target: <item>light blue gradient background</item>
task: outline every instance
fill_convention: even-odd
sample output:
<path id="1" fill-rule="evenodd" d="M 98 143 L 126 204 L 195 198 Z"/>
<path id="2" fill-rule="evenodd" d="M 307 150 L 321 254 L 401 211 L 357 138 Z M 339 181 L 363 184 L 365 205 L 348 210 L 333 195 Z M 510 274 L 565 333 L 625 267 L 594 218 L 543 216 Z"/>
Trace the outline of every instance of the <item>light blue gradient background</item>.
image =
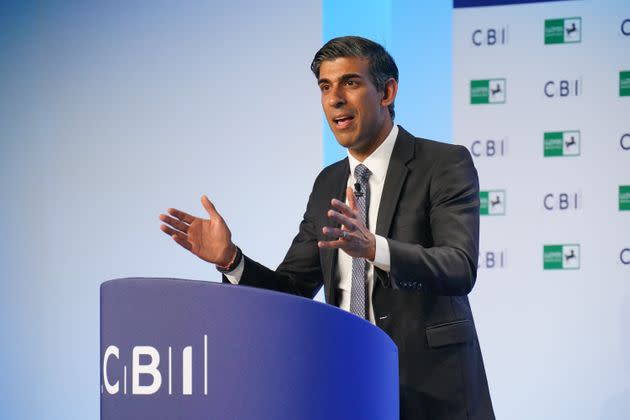
<path id="1" fill-rule="evenodd" d="M 0 257 L 0 330 L 2 346 L 0 361 L 0 419 L 94 419 L 99 413 L 99 284 L 106 279 L 129 276 L 157 276 L 220 280 L 215 268 L 188 254 L 159 230 L 158 214 L 173 206 L 201 215 L 200 194 L 208 193 L 231 226 L 234 238 L 249 254 L 272 266 L 280 262 L 294 234 L 315 177 L 321 168 L 321 119 L 318 88 L 308 66 L 314 53 L 321 45 L 321 5 L 317 2 L 274 1 L 268 4 L 250 0 L 209 3 L 160 1 L 113 3 L 92 2 L 4 3 L 0 15 L 0 183 L 2 234 Z"/>

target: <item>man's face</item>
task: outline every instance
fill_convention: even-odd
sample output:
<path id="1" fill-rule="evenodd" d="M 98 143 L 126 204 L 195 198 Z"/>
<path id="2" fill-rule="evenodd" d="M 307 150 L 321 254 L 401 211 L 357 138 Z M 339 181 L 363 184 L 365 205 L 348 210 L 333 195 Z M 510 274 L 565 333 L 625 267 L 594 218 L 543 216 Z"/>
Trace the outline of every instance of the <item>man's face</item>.
<path id="1" fill-rule="evenodd" d="M 321 62 L 318 84 L 321 91 L 321 102 L 327 121 L 337 140 L 344 147 L 350 149 L 350 153 L 357 158 L 366 157 L 379 146 L 391 129 L 392 123 L 387 106 L 392 102 L 383 91 L 379 92 L 372 82 L 369 72 L 369 63 L 366 58 L 346 57 Z"/>

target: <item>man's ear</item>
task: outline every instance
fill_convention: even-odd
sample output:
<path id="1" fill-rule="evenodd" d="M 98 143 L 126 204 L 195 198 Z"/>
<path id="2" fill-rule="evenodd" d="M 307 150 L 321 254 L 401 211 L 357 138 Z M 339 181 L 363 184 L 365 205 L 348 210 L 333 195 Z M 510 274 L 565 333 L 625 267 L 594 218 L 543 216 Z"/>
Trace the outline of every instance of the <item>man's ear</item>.
<path id="1" fill-rule="evenodd" d="M 385 84 L 383 91 L 383 96 L 381 102 L 382 107 L 387 107 L 393 103 L 395 99 L 397 92 L 398 86 L 398 82 L 393 78 L 389 78 Z"/>

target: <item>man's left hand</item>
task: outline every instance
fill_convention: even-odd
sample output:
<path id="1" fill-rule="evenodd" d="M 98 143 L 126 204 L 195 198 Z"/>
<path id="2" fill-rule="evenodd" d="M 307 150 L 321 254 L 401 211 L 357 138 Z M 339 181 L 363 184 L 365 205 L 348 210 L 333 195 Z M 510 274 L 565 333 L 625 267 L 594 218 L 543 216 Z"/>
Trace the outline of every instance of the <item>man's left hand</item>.
<path id="1" fill-rule="evenodd" d="M 330 219 L 341 224 L 341 228 L 323 227 L 323 233 L 328 236 L 339 239 L 328 241 L 319 241 L 317 245 L 321 248 L 332 248 L 341 249 L 349 255 L 356 258 L 365 258 L 372 262 L 375 258 L 376 242 L 374 234 L 371 233 L 360 218 L 360 215 L 356 207 L 356 202 L 352 188 L 348 187 L 346 191 L 349 206 L 339 200 L 335 199 L 331 200 L 331 208 L 327 214 Z"/>

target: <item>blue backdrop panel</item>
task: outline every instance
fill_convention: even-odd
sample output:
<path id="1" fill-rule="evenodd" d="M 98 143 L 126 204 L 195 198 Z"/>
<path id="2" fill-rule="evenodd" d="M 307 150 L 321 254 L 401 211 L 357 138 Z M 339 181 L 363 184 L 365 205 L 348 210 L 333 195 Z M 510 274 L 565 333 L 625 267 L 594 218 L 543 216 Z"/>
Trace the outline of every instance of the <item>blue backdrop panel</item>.
<path id="1" fill-rule="evenodd" d="M 322 31 L 323 43 L 337 36 L 356 35 L 369 38 L 383 45 L 393 56 L 399 69 L 400 81 L 396 102 L 396 123 L 400 124 L 415 135 L 447 142 L 452 142 L 451 76 L 452 54 L 451 48 L 452 10 L 450 2 L 420 2 L 413 0 L 386 0 L 370 2 L 363 2 L 356 0 L 340 2 L 331 0 L 324 0 L 322 4 Z M 324 118 L 323 121 L 323 161 L 325 166 L 347 156 L 347 151 L 338 145 Z"/>
<path id="2" fill-rule="evenodd" d="M 172 418 L 199 419 L 370 419 L 398 419 L 398 359 L 396 346 L 385 333 L 367 322 L 336 308 L 306 299 L 258 289 L 196 281 L 157 279 L 124 279 L 105 282 L 101 288 L 101 362 L 108 346 L 116 346 L 118 355 L 107 357 L 106 375 L 101 374 L 102 382 L 101 407 L 103 420 Z M 161 376 L 160 386 L 148 395 L 136 395 L 132 384 L 133 346 L 151 346 L 158 355 L 137 357 L 136 372 L 154 363 Z M 187 395 L 184 385 L 185 348 L 191 346 L 189 367 L 192 377 Z M 152 386 L 158 374 L 138 374 L 137 386 Z M 118 384 L 117 392 L 110 392 L 113 384 Z"/>

